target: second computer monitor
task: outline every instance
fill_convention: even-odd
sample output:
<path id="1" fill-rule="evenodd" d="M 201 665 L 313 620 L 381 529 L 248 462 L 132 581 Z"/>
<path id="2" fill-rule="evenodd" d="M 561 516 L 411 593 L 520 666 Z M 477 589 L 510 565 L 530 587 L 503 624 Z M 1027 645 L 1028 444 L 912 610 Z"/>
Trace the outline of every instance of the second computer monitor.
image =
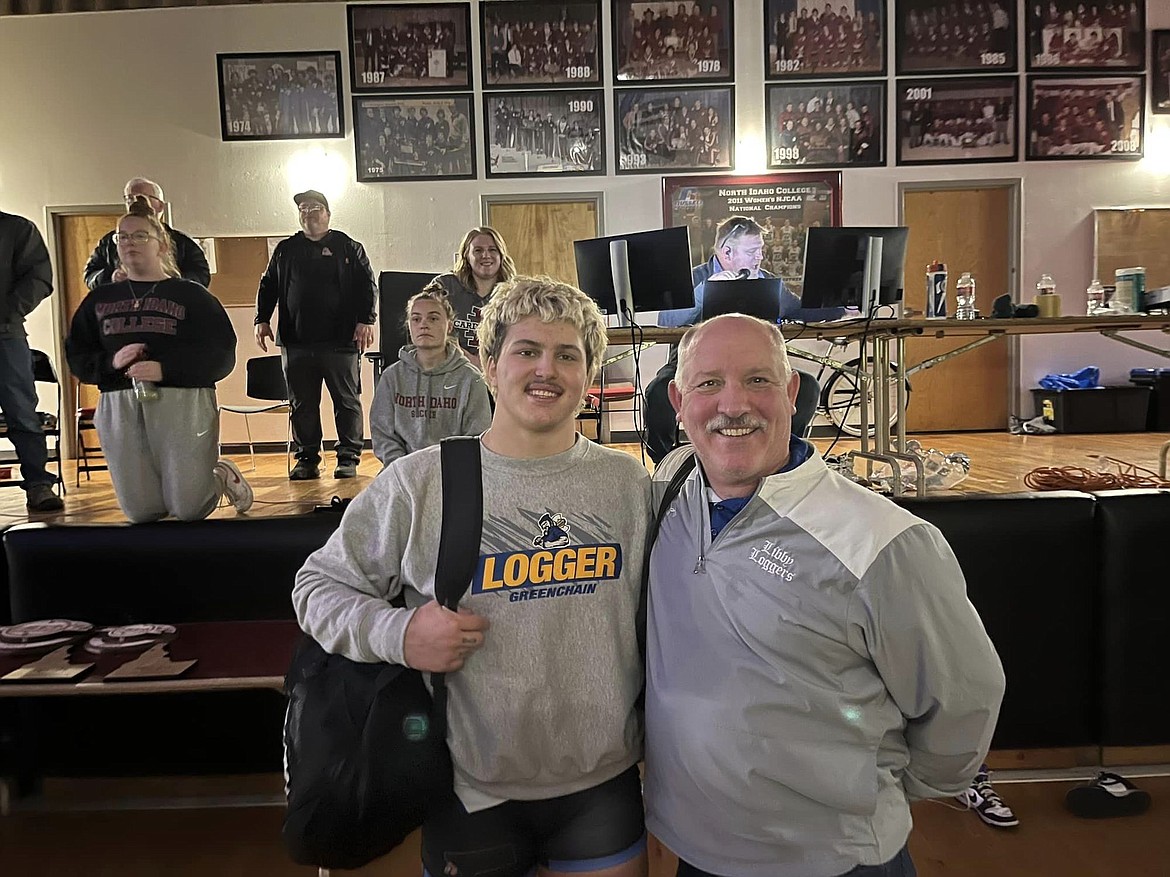
<path id="1" fill-rule="evenodd" d="M 804 270 L 801 300 L 802 308 L 856 307 L 871 310 L 879 304 L 893 304 L 902 300 L 904 285 L 904 261 L 909 229 L 905 227 L 824 227 L 814 226 L 807 229 L 804 256 Z M 880 240 L 880 264 L 872 269 L 877 272 L 878 280 L 867 285 L 865 281 L 867 256 L 875 251 L 870 240 Z"/>
<path id="2" fill-rule="evenodd" d="M 624 259 L 628 269 L 628 290 L 632 297 L 632 310 L 637 312 L 666 310 L 693 307 L 694 300 L 691 276 L 689 237 L 686 226 L 598 238 L 573 241 L 579 288 L 596 301 L 604 313 L 625 315 L 618 301 L 618 294 L 615 289 L 612 255 L 615 242 L 624 242 Z"/>

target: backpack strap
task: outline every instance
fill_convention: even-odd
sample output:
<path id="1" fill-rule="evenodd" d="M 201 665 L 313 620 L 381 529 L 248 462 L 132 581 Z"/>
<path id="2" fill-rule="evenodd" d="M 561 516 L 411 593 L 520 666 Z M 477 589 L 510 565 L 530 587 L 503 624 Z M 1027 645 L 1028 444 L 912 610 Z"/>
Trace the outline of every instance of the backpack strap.
<path id="1" fill-rule="evenodd" d="M 454 610 L 469 586 L 477 565 L 482 532 L 483 502 L 480 444 L 478 437 L 459 437 L 444 438 L 440 444 L 442 476 L 442 523 L 435 582 L 436 598 L 442 605 Z"/>
<path id="2" fill-rule="evenodd" d="M 436 600 L 449 609 L 456 610 L 475 573 L 482 534 L 483 499 L 480 442 L 478 437 L 449 437 L 441 441 L 442 523 L 435 581 Z M 444 673 L 432 673 L 432 720 L 441 739 L 446 738 L 447 692 Z"/>
<path id="3" fill-rule="evenodd" d="M 693 451 L 680 461 L 678 468 L 667 485 L 666 490 L 655 513 L 655 518 L 647 534 L 646 547 L 644 552 L 639 601 L 636 618 L 636 631 L 639 651 L 644 663 L 646 652 L 648 584 L 650 573 L 651 553 L 663 519 L 667 511 L 696 465 L 697 459 Z"/>

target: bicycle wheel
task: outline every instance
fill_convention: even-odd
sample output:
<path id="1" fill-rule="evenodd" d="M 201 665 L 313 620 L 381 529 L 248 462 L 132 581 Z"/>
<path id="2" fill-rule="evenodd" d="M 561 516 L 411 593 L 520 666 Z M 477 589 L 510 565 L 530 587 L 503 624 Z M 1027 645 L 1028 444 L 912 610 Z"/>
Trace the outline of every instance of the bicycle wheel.
<path id="1" fill-rule="evenodd" d="M 861 402 L 859 384 L 855 375 L 861 360 L 853 359 L 846 363 L 846 368 L 835 372 L 822 391 L 821 404 L 825 414 L 840 432 L 855 437 L 861 437 L 860 406 Z M 897 422 L 896 380 L 891 378 L 885 382 L 890 415 L 890 427 L 895 429 Z M 871 421 L 875 411 L 875 401 L 872 382 L 861 381 L 861 385 L 867 388 L 866 406 Z M 868 430 L 869 437 L 874 437 L 875 431 L 872 423 Z M 910 384 L 906 381 L 907 405 L 909 401 Z M 867 362 L 872 363 L 871 357 Z"/>

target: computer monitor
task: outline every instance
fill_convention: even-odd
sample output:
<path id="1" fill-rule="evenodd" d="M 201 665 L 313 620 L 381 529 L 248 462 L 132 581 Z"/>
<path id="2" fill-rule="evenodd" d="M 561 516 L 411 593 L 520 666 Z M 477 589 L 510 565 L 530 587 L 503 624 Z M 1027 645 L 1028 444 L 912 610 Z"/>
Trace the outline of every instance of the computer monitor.
<path id="1" fill-rule="evenodd" d="M 604 313 L 618 315 L 632 323 L 633 313 L 694 307 L 688 227 L 680 227 L 574 241 L 578 286 L 595 301 Z M 619 307 L 619 300 L 626 306 Z"/>
<path id="2" fill-rule="evenodd" d="M 775 323 L 780 318 L 780 289 L 782 281 L 778 278 L 707 280 L 704 286 L 701 319 L 705 320 L 718 315 L 730 313 L 741 313 Z"/>
<path id="3" fill-rule="evenodd" d="M 879 304 L 892 304 L 902 300 L 904 287 L 904 262 L 909 229 L 905 227 L 824 227 L 814 226 L 807 229 L 804 256 L 803 286 L 801 300 L 802 308 L 857 307 L 867 314 Z"/>

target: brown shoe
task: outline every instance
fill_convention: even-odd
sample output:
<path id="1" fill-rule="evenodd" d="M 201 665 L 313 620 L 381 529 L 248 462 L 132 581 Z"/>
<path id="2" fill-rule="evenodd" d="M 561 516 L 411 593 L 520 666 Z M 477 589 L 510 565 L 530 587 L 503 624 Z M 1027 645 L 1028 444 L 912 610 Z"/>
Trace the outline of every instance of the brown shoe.
<path id="1" fill-rule="evenodd" d="M 50 485 L 41 483 L 29 485 L 26 489 L 26 507 L 29 511 L 40 512 L 52 512 L 64 510 L 64 501 L 54 493 Z"/>

